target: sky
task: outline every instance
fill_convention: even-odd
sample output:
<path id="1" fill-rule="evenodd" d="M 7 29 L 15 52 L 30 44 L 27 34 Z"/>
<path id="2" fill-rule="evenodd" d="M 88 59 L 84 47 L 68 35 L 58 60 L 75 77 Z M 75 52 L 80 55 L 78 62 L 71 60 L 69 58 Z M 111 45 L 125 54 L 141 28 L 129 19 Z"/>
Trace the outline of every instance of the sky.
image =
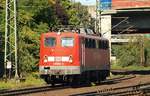
<path id="1" fill-rule="evenodd" d="M 76 2 L 80 2 L 84 5 L 95 5 L 96 4 L 96 0 L 75 0 Z"/>

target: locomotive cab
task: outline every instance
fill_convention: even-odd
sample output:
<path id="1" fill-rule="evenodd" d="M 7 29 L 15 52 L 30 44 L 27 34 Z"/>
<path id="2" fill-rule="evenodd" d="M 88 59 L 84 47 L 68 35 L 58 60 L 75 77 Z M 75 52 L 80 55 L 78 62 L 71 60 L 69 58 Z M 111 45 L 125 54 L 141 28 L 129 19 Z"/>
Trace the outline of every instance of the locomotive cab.
<path id="1" fill-rule="evenodd" d="M 40 54 L 40 59 L 39 70 L 41 75 L 47 77 L 47 76 L 60 77 L 60 76 L 64 78 L 66 75 L 79 74 L 80 74 L 79 57 L 79 50 L 77 43 L 78 45 L 78 39 L 76 34 L 74 33 L 60 33 L 52 32 L 50 33 L 42 34 L 41 37 Z"/>

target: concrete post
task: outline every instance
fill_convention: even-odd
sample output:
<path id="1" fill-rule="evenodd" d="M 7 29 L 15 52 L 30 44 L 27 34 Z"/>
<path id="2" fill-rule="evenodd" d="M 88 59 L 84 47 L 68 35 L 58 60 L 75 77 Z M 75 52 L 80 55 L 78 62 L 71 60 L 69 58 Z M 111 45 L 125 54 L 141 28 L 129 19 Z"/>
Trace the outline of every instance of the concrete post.
<path id="1" fill-rule="evenodd" d="M 110 62 L 111 60 L 111 15 L 101 15 L 101 20 L 100 18 L 101 22 L 101 31 L 102 37 L 107 38 L 109 41 L 110 55 Z"/>

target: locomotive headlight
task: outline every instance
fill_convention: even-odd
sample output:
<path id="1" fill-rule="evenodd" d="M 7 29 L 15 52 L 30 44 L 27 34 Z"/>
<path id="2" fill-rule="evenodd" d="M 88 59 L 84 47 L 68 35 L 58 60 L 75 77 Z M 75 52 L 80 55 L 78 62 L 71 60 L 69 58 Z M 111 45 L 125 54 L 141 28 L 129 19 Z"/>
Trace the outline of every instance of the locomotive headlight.
<path id="1" fill-rule="evenodd" d="M 44 62 L 48 62 L 48 56 L 44 56 Z"/>
<path id="2" fill-rule="evenodd" d="M 69 63 L 72 63 L 73 62 L 73 58 L 71 54 L 69 57 Z"/>
<path id="3" fill-rule="evenodd" d="M 61 35 L 61 32 L 58 32 L 57 35 Z"/>

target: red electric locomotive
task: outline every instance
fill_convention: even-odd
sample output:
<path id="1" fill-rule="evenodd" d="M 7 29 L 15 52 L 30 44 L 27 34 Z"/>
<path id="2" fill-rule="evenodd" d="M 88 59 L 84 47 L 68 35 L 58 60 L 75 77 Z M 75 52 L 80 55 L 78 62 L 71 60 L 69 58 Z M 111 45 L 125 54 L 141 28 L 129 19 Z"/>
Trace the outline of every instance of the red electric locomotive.
<path id="1" fill-rule="evenodd" d="M 84 82 L 88 81 L 93 82 L 100 82 L 101 80 L 105 80 L 108 75 L 109 77 L 110 65 L 109 45 L 109 40 L 100 37 L 100 36 L 89 35 L 70 32 L 47 32 L 49 33 L 44 33 L 41 35 L 40 54 L 40 58 L 39 71 L 41 75 L 42 78 L 48 83 L 54 84 L 57 83 L 68 82 L 79 82 L 84 81 Z"/>

